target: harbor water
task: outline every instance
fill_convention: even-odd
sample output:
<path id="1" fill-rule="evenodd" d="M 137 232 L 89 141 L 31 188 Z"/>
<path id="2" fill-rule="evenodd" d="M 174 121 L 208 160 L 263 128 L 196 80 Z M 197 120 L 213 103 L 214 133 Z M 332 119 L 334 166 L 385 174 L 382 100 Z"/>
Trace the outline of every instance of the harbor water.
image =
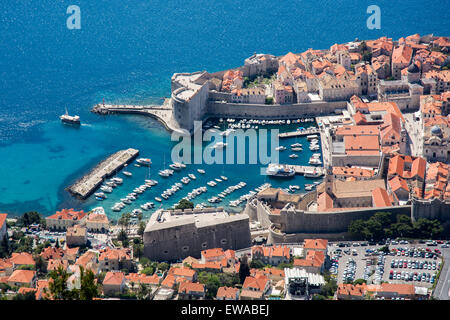
<path id="1" fill-rule="evenodd" d="M 70 1 L 34 1 L 3 3 L 0 15 L 0 32 L 2 39 L 0 57 L 0 211 L 14 215 L 37 210 L 46 216 L 66 207 L 87 210 L 102 204 L 113 219 L 119 214 L 109 210 L 112 204 L 143 183 L 148 176 L 159 181 L 157 186 L 146 191 L 128 210 L 139 207 L 143 202 L 151 201 L 163 191 L 189 173 L 194 173 L 197 177 L 163 204 L 169 207 L 190 191 L 221 175 L 227 176 L 229 180 L 212 187 L 194 202 L 199 203 L 244 180 L 248 186 L 231 194 L 220 205 L 224 205 L 266 182 L 276 187 L 299 185 L 304 193 L 304 184 L 312 180 L 299 176 L 289 180 L 272 179 L 259 174 L 262 165 L 192 165 L 168 178 L 159 177 L 158 171 L 170 163 L 170 151 L 175 142 L 170 141 L 170 135 L 161 124 L 150 118 L 130 115 L 100 116 L 90 113 L 91 106 L 104 100 L 109 104 L 161 104 L 164 96 L 170 96 L 170 77 L 175 72 L 190 72 L 200 70 L 216 71 L 240 66 L 245 58 L 257 52 L 281 55 L 290 51 L 301 52 L 309 48 L 324 49 L 336 43 L 387 36 L 397 38 L 415 33 L 449 35 L 450 25 L 440 2 L 398 1 L 378 1 L 382 14 L 381 30 L 371 30 L 366 27 L 368 1 L 286 2 L 282 4 L 267 0 L 258 1 L 258 7 L 251 2 L 236 3 L 230 0 L 215 2 L 200 0 L 194 6 L 178 0 L 134 1 L 129 0 L 93 1 L 80 0 L 77 4 L 81 8 L 82 24 L 80 30 L 68 30 L 66 26 L 67 11 Z M 96 201 L 92 196 L 85 201 L 76 200 L 64 189 L 118 149 L 135 148 L 140 150 L 140 156 L 153 159 L 151 169 L 130 165 L 131 178 L 123 177 L 125 182 L 102 202 Z M 307 164 L 311 153 L 304 138 L 281 139 L 281 144 L 288 146 L 296 141 L 305 145 L 298 159 L 289 159 L 290 149 L 280 153 L 280 163 Z M 81 127 L 63 125 L 58 118 L 66 109 L 73 115 L 80 115 Z M 283 126 L 280 130 L 294 130 L 301 125 Z M 197 168 L 205 168 L 205 176 L 198 173 Z"/>

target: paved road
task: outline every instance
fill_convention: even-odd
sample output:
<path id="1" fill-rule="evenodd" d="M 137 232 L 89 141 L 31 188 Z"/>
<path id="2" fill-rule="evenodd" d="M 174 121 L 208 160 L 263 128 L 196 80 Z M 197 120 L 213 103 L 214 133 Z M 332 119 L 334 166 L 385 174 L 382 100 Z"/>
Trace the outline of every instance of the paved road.
<path id="1" fill-rule="evenodd" d="M 442 251 L 444 260 L 443 267 L 436 287 L 432 295 L 440 300 L 450 300 L 450 298 L 448 294 L 449 293 L 450 285 L 450 248 L 444 249 L 439 249 Z"/>

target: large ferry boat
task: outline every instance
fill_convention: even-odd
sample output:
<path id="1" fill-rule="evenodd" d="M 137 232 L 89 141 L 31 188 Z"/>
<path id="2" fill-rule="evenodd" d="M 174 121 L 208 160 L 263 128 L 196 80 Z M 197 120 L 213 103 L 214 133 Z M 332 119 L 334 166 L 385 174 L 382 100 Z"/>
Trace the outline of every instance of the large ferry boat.
<path id="1" fill-rule="evenodd" d="M 276 165 L 271 164 L 273 165 L 269 165 L 266 171 L 267 175 L 278 177 L 291 177 L 295 175 L 295 170 L 286 166 Z"/>

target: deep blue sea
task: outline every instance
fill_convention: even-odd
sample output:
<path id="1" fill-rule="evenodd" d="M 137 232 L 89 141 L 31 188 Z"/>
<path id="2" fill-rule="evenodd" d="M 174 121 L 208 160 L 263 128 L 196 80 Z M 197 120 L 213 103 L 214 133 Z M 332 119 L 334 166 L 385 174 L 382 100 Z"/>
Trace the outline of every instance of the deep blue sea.
<path id="1" fill-rule="evenodd" d="M 216 71 L 241 65 L 246 57 L 258 52 L 280 55 L 289 51 L 300 52 L 309 48 L 324 49 L 336 43 L 387 36 L 397 39 L 414 33 L 450 35 L 449 15 L 450 1 L 364 1 L 259 0 L 255 1 L 158 0 L 58 1 L 51 0 L 3 1 L 0 16 L 0 212 L 17 214 L 34 209 L 47 215 L 67 206 L 86 210 L 102 204 L 110 215 L 110 204 L 141 184 L 148 173 L 144 168 L 129 167 L 135 175 L 118 188 L 108 200 L 100 204 L 91 199 L 82 202 L 70 197 L 64 189 L 105 157 L 120 149 L 131 147 L 141 149 L 141 155 L 151 157 L 153 161 L 151 173 L 161 184 L 145 193 L 135 205 L 151 200 L 163 190 L 199 166 L 191 166 L 184 172 L 164 182 L 155 173 L 164 166 L 164 156 L 170 161 L 171 135 L 155 120 L 134 116 L 99 116 L 89 113 L 92 106 L 104 99 L 108 103 L 132 103 L 139 104 L 162 103 L 162 97 L 170 95 L 170 77 L 175 72 L 188 72 L 201 70 Z M 184 193 L 224 173 L 229 179 L 227 183 L 210 190 L 199 202 L 244 179 L 248 186 L 228 198 L 234 199 L 265 182 L 275 185 L 304 184 L 303 176 L 283 183 L 258 175 L 260 165 L 206 166 L 207 175 L 184 188 Z M 377 4 L 381 10 L 381 30 L 369 30 L 366 26 L 367 6 Z M 66 28 L 67 8 L 77 4 L 81 10 L 81 30 L 70 30 Z M 83 124 L 79 129 L 60 124 L 59 117 L 67 107 L 71 114 L 80 114 Z M 287 158 L 288 152 L 282 155 L 282 162 L 305 163 L 309 157 L 308 150 L 297 161 Z M 185 194 L 179 193 L 166 206 L 180 199 Z"/>

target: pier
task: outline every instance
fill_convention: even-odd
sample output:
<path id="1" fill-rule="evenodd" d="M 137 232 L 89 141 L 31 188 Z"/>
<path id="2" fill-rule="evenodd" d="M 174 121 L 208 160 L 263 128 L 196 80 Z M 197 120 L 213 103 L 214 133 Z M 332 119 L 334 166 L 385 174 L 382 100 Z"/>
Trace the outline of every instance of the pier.
<path id="1" fill-rule="evenodd" d="M 172 108 L 170 105 L 168 100 L 166 100 L 163 105 L 114 105 L 101 103 L 94 106 L 91 112 L 102 115 L 115 114 L 138 114 L 152 117 L 156 119 L 164 125 L 167 130 L 172 131 L 180 131 L 180 128 L 173 124 L 172 117 Z"/>
<path id="2" fill-rule="evenodd" d="M 125 165 L 131 161 L 138 156 L 140 150 L 129 148 L 131 149 L 122 150 L 117 152 L 110 156 L 106 159 L 98 164 L 91 172 L 84 176 L 71 186 L 66 189 L 73 195 L 83 199 L 87 198 L 91 193 L 101 185 L 105 178 L 107 178 L 113 175 Z"/>
<path id="3" fill-rule="evenodd" d="M 322 175 L 325 175 L 326 171 L 323 167 L 315 166 L 304 166 L 296 165 L 280 164 L 284 167 L 291 168 L 295 171 L 296 174 L 304 175 L 306 171 L 307 172 L 311 172 L 314 171 L 318 172 Z"/>
<path id="4" fill-rule="evenodd" d="M 320 129 L 318 128 L 310 128 L 303 130 L 299 130 L 291 132 L 287 132 L 278 134 L 278 137 L 281 138 L 287 138 L 294 137 L 311 135 L 320 133 Z"/>

